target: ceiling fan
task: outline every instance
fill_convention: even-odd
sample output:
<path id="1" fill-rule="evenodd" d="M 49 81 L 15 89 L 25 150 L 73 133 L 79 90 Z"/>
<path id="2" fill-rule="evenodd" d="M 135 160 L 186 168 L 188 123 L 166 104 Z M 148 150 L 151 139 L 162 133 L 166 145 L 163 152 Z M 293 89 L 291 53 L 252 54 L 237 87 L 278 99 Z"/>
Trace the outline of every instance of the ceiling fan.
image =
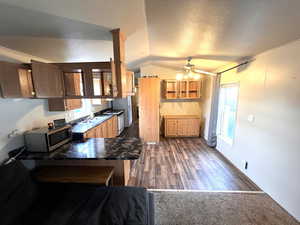
<path id="1" fill-rule="evenodd" d="M 176 75 L 176 79 L 180 80 L 183 79 L 191 78 L 196 79 L 196 80 L 201 78 L 201 76 L 200 74 L 208 75 L 212 76 L 216 76 L 217 74 L 210 72 L 206 71 L 196 68 L 194 64 L 191 63 L 192 59 L 192 57 L 188 57 L 187 59 L 187 63 L 188 64 L 184 65 L 184 73 L 186 74 L 179 73 Z"/>

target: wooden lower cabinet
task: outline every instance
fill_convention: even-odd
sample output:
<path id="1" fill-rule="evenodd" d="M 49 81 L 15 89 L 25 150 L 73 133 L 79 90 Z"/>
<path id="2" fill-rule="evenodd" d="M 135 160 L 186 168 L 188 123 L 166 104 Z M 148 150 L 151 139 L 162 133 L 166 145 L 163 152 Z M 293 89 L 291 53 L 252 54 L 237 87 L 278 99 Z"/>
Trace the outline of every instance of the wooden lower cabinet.
<path id="1" fill-rule="evenodd" d="M 177 119 L 166 119 L 165 122 L 165 134 L 167 134 L 169 136 L 177 136 L 178 124 L 178 123 Z"/>
<path id="2" fill-rule="evenodd" d="M 199 116 L 187 115 L 165 115 L 164 118 L 164 131 L 165 137 L 196 137 L 200 135 L 200 120 Z"/>
<path id="3" fill-rule="evenodd" d="M 84 135 L 85 138 L 113 138 L 117 136 L 118 127 L 117 120 L 117 116 L 113 116 L 113 117 L 109 119 L 97 126 L 87 131 Z"/>
<path id="4" fill-rule="evenodd" d="M 98 129 L 92 129 L 88 131 L 85 133 L 85 138 L 94 138 L 95 137 L 97 132 L 95 131 Z"/>

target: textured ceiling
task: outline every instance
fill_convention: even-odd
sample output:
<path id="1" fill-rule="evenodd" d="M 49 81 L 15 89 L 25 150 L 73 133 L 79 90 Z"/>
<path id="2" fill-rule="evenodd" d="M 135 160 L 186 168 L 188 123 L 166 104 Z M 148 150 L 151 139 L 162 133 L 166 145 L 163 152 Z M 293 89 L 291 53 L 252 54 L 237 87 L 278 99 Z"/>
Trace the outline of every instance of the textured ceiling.
<path id="1" fill-rule="evenodd" d="M 116 28 L 121 28 L 127 36 L 126 49 L 126 62 L 130 68 L 137 68 L 140 64 L 151 61 L 167 67 L 178 68 L 183 67 L 187 56 L 193 56 L 193 63 L 205 70 L 213 70 L 230 62 L 237 61 L 244 57 L 252 56 L 269 49 L 300 38 L 300 30 L 295 26 L 300 20 L 300 0 L 177 0 L 113 0 L 109 1 L 101 0 L 9 0 L 0 0 L 0 45 L 12 49 L 53 61 L 91 61 L 108 60 L 112 55 L 112 44 L 109 30 Z"/>

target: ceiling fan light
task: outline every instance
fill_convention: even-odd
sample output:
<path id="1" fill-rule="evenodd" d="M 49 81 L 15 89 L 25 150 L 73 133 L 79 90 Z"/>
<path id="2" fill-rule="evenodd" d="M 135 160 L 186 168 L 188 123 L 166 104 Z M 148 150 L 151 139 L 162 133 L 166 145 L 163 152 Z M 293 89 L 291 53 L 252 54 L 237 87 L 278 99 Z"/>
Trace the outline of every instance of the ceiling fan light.
<path id="1" fill-rule="evenodd" d="M 199 80 L 201 77 L 201 75 L 199 74 L 195 74 L 194 77 L 195 80 Z"/>
<path id="2" fill-rule="evenodd" d="M 183 74 L 179 73 L 177 73 L 176 76 L 176 80 L 182 80 L 183 78 Z"/>

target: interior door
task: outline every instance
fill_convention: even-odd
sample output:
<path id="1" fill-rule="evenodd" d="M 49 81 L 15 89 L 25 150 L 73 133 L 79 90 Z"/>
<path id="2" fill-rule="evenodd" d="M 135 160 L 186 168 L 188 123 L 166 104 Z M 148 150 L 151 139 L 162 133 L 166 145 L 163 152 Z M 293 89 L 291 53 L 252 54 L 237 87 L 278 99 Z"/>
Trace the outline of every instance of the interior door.
<path id="1" fill-rule="evenodd" d="M 63 97 L 64 94 L 63 87 L 62 72 L 57 66 L 50 64 L 34 61 L 32 61 L 32 74 L 33 82 L 37 98 L 56 98 Z"/>

